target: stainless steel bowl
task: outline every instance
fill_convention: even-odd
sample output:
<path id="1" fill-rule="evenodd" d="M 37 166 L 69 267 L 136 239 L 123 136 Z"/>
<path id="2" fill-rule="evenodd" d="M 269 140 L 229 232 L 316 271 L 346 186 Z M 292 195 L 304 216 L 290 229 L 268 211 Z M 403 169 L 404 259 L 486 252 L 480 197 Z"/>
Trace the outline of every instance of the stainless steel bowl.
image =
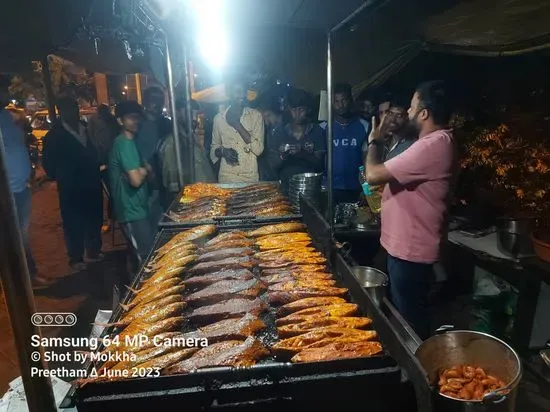
<path id="1" fill-rule="evenodd" d="M 524 234 L 512 233 L 499 229 L 497 231 L 497 247 L 502 253 L 515 259 L 527 256 L 531 256 L 535 254 L 532 238 L 530 233 Z"/>
<path id="2" fill-rule="evenodd" d="M 388 276 L 383 272 L 375 268 L 366 266 L 353 266 L 351 269 L 354 276 L 367 291 L 376 305 L 380 306 L 386 294 L 385 290 L 389 282 Z"/>
<path id="3" fill-rule="evenodd" d="M 429 381 L 432 384 L 438 407 L 434 410 L 478 412 L 495 411 L 503 411 L 510 412 L 515 410 L 515 404 L 516 390 L 522 375 L 522 367 L 519 357 L 513 349 L 504 342 L 490 335 L 484 333 L 464 330 L 450 331 L 442 330 L 442 333 L 432 336 L 421 344 L 416 352 L 416 356 L 426 373 Z M 440 372 L 451 367 L 466 364 L 481 367 L 489 374 L 495 376 L 506 384 L 505 388 L 486 394 L 482 401 L 472 401 L 455 399 L 439 393 L 437 384 Z"/>

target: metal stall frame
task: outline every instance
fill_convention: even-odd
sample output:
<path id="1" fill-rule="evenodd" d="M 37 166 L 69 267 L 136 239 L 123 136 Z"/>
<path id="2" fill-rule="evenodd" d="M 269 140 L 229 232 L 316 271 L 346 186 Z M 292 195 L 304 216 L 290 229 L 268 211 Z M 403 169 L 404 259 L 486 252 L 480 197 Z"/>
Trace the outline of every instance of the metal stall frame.
<path id="1" fill-rule="evenodd" d="M 31 343 L 31 336 L 36 335 L 40 336 L 40 329 L 30 321 L 36 310 L 31 285 L 29 271 L 25 257 L 22 238 L 19 228 L 16 207 L 8 182 L 3 139 L 0 129 L 0 246 L 0 277 L 10 321 L 14 336 L 22 379 L 26 395 L 27 404 L 30 412 L 53 412 L 57 410 L 52 388 L 50 378 L 40 374 L 33 376 L 32 370 L 42 371 L 47 369 L 42 348 L 32 348 Z"/>

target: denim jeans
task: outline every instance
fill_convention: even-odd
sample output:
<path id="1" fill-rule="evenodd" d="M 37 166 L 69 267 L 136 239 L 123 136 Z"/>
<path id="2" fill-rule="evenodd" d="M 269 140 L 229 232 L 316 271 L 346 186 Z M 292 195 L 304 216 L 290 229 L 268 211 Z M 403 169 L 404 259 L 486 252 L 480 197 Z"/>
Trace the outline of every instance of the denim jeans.
<path id="1" fill-rule="evenodd" d="M 19 229 L 21 234 L 28 267 L 31 278 L 36 275 L 36 265 L 30 249 L 30 244 L 28 231 L 29 229 L 32 207 L 32 193 L 30 188 L 26 188 L 25 190 L 13 194 L 18 219 Z"/>
<path id="2" fill-rule="evenodd" d="M 390 287 L 391 299 L 394 305 L 403 317 L 421 338 L 425 339 L 431 335 L 430 330 L 430 324 L 428 307 L 427 303 L 429 295 L 434 279 L 433 264 L 427 264 L 411 262 L 394 257 L 388 254 L 387 267 L 390 280 Z"/>

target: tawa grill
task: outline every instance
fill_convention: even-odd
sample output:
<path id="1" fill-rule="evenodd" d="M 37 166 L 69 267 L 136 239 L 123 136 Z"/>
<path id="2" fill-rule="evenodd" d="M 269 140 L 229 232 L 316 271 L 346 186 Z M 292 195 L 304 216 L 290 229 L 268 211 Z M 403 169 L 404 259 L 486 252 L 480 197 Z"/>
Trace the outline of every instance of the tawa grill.
<path id="1" fill-rule="evenodd" d="M 180 203 L 179 201 L 183 194 L 183 190 L 173 201 L 166 212 L 161 219 L 159 223 L 159 229 L 168 228 L 172 229 L 193 227 L 198 225 L 211 224 L 215 224 L 221 226 L 227 225 L 232 226 L 244 226 L 257 224 L 260 225 L 266 225 L 272 223 L 277 223 L 297 220 L 301 219 L 301 214 L 296 214 L 281 216 L 268 216 L 262 217 L 251 215 L 232 215 L 220 216 L 207 219 L 184 221 L 186 222 L 177 222 L 170 219 L 167 215 L 170 212 L 176 212 Z M 212 184 L 214 186 L 226 189 L 236 189 L 254 185 L 253 183 L 236 183 L 228 184 Z M 272 183 L 280 188 L 279 182 L 257 182 L 260 183 Z"/>
<path id="2" fill-rule="evenodd" d="M 309 405 L 314 401 L 323 402 L 316 410 L 320 410 L 330 399 L 349 400 L 355 397 L 364 401 L 366 394 L 384 404 L 392 399 L 392 393 L 401 381 L 401 370 L 386 350 L 386 342 L 379 331 L 381 342 L 385 349 L 384 354 L 367 358 L 349 359 L 299 364 L 278 361 L 273 358 L 268 358 L 249 368 L 237 368 L 223 367 L 202 369 L 190 374 L 144 378 L 102 383 L 90 383 L 81 388 L 71 388 L 67 398 L 77 405 L 79 411 L 103 411 L 122 407 L 127 410 L 131 406 L 164 408 L 181 406 L 183 401 L 189 410 L 204 410 L 210 408 L 251 408 L 255 410 L 273 402 L 305 402 Z M 350 301 L 359 305 L 362 312 L 373 319 L 373 328 L 378 331 L 387 329 L 383 318 L 378 318 L 365 301 L 362 290 L 349 285 L 350 278 L 347 273 L 338 274 L 338 270 L 345 269 L 337 254 L 332 254 L 329 259 L 331 270 L 339 285 L 350 288 Z M 268 328 L 255 336 L 267 345 L 276 340 L 275 317 L 272 311 L 261 316 Z M 163 229 L 157 235 L 154 246 L 147 260 L 152 258 L 154 252 L 182 229 Z M 233 225 L 218 227 L 219 231 L 256 229 L 264 224 L 250 224 L 245 226 Z M 310 231 L 315 246 L 325 253 L 325 237 L 320 243 Z M 146 274 L 142 269 L 134 280 L 132 287 L 137 287 Z M 119 307 L 113 314 L 109 323 L 118 320 L 122 312 Z M 116 333 L 116 328 L 112 327 L 105 330 L 103 335 Z M 126 303 L 131 299 L 128 292 L 122 303 Z"/>

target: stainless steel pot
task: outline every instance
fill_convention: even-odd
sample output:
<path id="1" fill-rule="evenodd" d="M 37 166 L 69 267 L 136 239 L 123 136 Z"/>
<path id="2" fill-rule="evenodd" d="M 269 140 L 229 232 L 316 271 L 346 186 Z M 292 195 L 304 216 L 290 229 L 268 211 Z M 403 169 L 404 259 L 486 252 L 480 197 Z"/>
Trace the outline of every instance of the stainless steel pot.
<path id="1" fill-rule="evenodd" d="M 522 367 L 519 357 L 513 349 L 504 342 L 488 334 L 473 331 L 461 330 L 454 331 L 442 328 L 439 333 L 423 342 L 416 351 L 416 356 L 426 372 L 429 381 L 433 386 L 435 411 L 484 412 L 514 412 L 517 392 L 517 387 L 522 376 Z M 481 367 L 488 373 L 502 380 L 507 385 L 503 388 L 487 394 L 481 401 L 469 401 L 455 399 L 439 393 L 437 384 L 441 370 L 462 364 L 467 364 Z"/>
<path id="2" fill-rule="evenodd" d="M 537 219 L 533 217 L 509 217 L 507 218 L 501 218 L 497 219 L 497 248 L 504 254 L 516 259 L 520 257 L 534 255 L 534 247 L 531 235 L 537 226 Z"/>
<path id="3" fill-rule="evenodd" d="M 375 268 L 364 266 L 355 266 L 351 268 L 352 273 L 371 297 L 376 305 L 380 306 L 386 294 L 386 288 L 389 282 L 388 276 L 383 272 Z"/>

